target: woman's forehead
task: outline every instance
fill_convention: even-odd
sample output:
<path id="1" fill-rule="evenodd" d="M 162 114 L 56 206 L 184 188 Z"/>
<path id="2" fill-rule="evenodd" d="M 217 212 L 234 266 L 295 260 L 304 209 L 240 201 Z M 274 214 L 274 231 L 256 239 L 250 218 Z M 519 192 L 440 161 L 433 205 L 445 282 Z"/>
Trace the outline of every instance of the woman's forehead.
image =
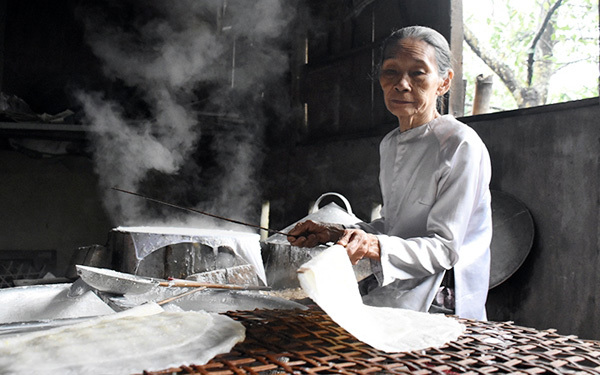
<path id="1" fill-rule="evenodd" d="M 434 47 L 424 41 L 411 38 L 405 38 L 387 46 L 384 51 L 383 60 L 398 58 L 409 58 L 421 62 L 429 64 L 436 64 L 435 51 Z"/>

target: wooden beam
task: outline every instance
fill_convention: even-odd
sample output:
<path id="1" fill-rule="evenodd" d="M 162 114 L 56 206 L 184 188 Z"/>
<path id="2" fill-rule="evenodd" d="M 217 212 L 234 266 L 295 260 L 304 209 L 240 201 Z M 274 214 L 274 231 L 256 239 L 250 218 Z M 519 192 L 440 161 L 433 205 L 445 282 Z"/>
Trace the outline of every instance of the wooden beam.
<path id="1" fill-rule="evenodd" d="M 463 82 L 463 60 L 462 56 L 463 40 L 463 17 L 462 0 L 451 0 L 451 5 L 450 26 L 451 30 L 450 37 L 450 46 L 452 54 L 454 75 L 450 90 L 450 95 L 448 109 L 448 113 L 458 117 L 464 116 L 464 111 L 465 89 Z"/>
<path id="2" fill-rule="evenodd" d="M 5 60 L 5 32 L 6 18 L 7 0 L 0 0 L 0 91 L 1 93 L 3 90 L 4 62 Z"/>

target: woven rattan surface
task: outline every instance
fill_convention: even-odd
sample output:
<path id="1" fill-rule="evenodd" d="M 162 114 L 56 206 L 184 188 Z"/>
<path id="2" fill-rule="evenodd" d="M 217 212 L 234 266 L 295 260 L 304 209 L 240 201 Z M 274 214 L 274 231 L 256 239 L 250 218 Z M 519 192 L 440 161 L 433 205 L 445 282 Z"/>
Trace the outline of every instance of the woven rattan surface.
<path id="1" fill-rule="evenodd" d="M 538 330 L 517 326 L 510 322 L 483 322 L 459 319 L 468 329 L 457 340 L 440 348 L 392 354 L 376 350 L 357 340 L 329 318 L 327 314 L 317 309 L 302 310 L 261 310 L 226 313 L 232 318 L 243 323 L 246 328 L 246 340 L 236 345 L 230 353 L 219 355 L 203 366 L 184 366 L 146 374 L 209 374 L 213 375 L 254 374 L 268 375 L 281 374 L 493 374 L 600 374 L 600 342 L 583 340 L 570 336 L 559 335 L 553 330 Z"/>

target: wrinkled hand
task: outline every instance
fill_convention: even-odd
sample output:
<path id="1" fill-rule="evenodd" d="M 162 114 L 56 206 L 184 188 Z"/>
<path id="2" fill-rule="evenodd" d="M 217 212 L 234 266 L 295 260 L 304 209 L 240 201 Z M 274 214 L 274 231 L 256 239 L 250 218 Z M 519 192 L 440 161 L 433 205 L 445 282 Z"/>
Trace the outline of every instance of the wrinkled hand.
<path id="1" fill-rule="evenodd" d="M 358 229 L 346 229 L 342 237 L 337 242 L 337 244 L 344 246 L 346 249 L 351 262 L 353 265 L 358 263 L 358 261 L 366 257 L 377 260 L 380 259 L 380 253 L 379 240 L 375 235 L 367 233 L 365 231 Z"/>
<path id="2" fill-rule="evenodd" d="M 380 259 L 380 252 L 379 241 L 376 236 L 359 229 L 344 229 L 341 225 L 320 223 L 310 220 L 299 223 L 290 231 L 287 238 L 291 245 L 301 247 L 312 247 L 329 242 L 334 242 L 345 247 L 352 264 L 356 264 L 365 257 L 377 260 Z"/>
<path id="3" fill-rule="evenodd" d="M 324 244 L 328 242 L 336 242 L 344 234 L 344 230 L 342 226 L 334 224 L 328 224 L 316 222 L 311 220 L 308 220 L 297 224 L 288 234 L 290 235 L 287 238 L 291 245 L 301 247 L 314 247 L 320 244 Z"/>

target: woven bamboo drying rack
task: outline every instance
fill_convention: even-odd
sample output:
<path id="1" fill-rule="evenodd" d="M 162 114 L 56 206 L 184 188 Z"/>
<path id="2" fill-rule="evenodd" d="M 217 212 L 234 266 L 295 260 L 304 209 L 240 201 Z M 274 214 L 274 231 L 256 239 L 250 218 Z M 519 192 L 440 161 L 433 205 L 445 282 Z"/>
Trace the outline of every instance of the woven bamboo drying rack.
<path id="1" fill-rule="evenodd" d="M 228 316 L 242 323 L 246 328 L 246 339 L 234 347 L 230 353 L 219 355 L 203 366 L 183 366 L 155 372 L 143 372 L 148 375 L 184 374 L 237 375 L 242 374 L 261 375 L 294 374 L 458 374 L 600 374 L 600 342 L 579 339 L 573 336 L 558 335 L 555 330 L 539 330 L 517 326 L 510 322 L 484 322 L 459 319 L 468 329 L 456 340 L 440 348 L 400 353 L 387 353 L 377 350 L 357 340 L 329 318 L 322 310 L 312 308 L 308 310 L 263 310 L 227 312 Z"/>

